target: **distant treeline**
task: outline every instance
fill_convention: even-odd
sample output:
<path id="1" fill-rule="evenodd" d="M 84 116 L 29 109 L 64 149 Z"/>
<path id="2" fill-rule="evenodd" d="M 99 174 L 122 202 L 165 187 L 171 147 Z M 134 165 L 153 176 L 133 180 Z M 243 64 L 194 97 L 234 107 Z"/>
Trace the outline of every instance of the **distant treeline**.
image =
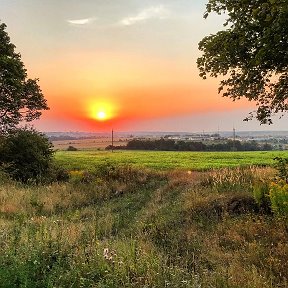
<path id="1" fill-rule="evenodd" d="M 144 140 L 134 139 L 129 141 L 126 146 L 114 146 L 113 149 L 132 150 L 147 150 L 170 151 L 266 151 L 274 149 L 270 144 L 260 144 L 255 141 L 243 141 L 235 140 L 237 141 L 229 140 L 221 142 L 211 142 L 206 144 L 202 142 L 198 141 L 188 141 L 165 139 L 162 138 L 157 140 Z M 106 150 L 111 150 L 112 146 L 110 145 L 106 147 Z"/>

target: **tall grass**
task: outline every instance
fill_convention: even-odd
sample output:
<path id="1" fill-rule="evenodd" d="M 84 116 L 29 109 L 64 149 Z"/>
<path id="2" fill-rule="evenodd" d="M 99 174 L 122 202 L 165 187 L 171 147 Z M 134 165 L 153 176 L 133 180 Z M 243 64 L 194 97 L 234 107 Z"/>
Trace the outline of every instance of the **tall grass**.
<path id="1" fill-rule="evenodd" d="M 157 172 L 145 169 L 140 169 L 125 165 L 120 167 L 114 165 L 92 172 L 83 171 L 71 172 L 71 182 L 46 186 L 25 186 L 9 181 L 2 181 L 0 188 L 0 287 L 254 287 L 287 287 L 288 238 L 287 225 L 284 221 L 258 211 L 250 186 L 252 182 L 267 175 L 267 169 L 254 168 L 199 172 L 183 171 Z"/>

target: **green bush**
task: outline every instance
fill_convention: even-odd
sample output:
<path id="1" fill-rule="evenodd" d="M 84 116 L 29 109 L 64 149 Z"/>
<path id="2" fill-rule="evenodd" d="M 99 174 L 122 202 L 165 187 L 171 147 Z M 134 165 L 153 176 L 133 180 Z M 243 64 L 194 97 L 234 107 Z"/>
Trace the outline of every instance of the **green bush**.
<path id="1" fill-rule="evenodd" d="M 67 170 L 59 165 L 54 163 L 50 163 L 49 170 L 48 168 L 44 183 L 45 182 L 67 182 L 70 178 L 70 176 Z"/>
<path id="2" fill-rule="evenodd" d="M 67 149 L 67 151 L 78 151 L 78 149 L 77 148 L 73 146 L 69 146 Z"/>
<path id="3" fill-rule="evenodd" d="M 276 162 L 275 167 L 277 171 L 277 178 L 286 182 L 287 184 L 288 182 L 288 159 L 280 157 L 275 157 L 274 159 Z"/>
<path id="4" fill-rule="evenodd" d="M 253 185 L 253 194 L 254 198 L 260 209 L 262 211 L 266 213 L 271 213 L 271 202 L 269 194 L 269 183 L 267 182 L 259 181 Z"/>
<path id="5" fill-rule="evenodd" d="M 275 182 L 271 183 L 269 191 L 269 193 L 271 204 L 272 211 L 276 214 L 283 216 L 288 216 L 288 184 L 284 181 L 283 180 L 276 183 Z"/>
<path id="6" fill-rule="evenodd" d="M 273 182 L 263 181 L 259 181 L 253 185 L 253 191 L 254 197 L 257 203 L 262 211 L 267 212 L 272 212 L 277 215 L 288 216 L 288 159 L 286 159 L 281 157 L 277 157 L 273 159 L 277 162 L 274 166 L 277 172 L 276 176 Z"/>
<path id="7" fill-rule="evenodd" d="M 33 182 L 37 183 L 41 182 L 45 179 L 50 177 L 53 153 L 52 146 L 47 137 L 34 129 L 22 128 L 13 131 L 9 134 L 5 136 L 2 136 L 0 143 L 0 162 L 4 171 L 8 173 L 11 178 L 24 183 Z"/>

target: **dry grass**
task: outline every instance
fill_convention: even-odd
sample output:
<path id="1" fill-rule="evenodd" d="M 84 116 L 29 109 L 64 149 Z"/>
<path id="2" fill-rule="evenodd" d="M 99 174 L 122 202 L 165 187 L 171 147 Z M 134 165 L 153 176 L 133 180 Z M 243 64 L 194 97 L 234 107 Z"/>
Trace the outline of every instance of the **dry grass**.
<path id="1" fill-rule="evenodd" d="M 106 174 L 84 175 L 84 184 L 76 173 L 69 183 L 46 186 L 22 186 L 9 181 L 1 183 L 0 194 L 0 260 L 2 264 L 0 268 L 1 287 L 220 287 L 253 287 L 258 288 L 287 287 L 288 239 L 287 223 L 282 219 L 261 213 L 252 209 L 232 209 L 231 203 L 236 199 L 240 204 L 252 199 L 251 184 L 258 179 L 271 177 L 272 170 L 260 168 L 235 169 L 205 172 L 174 171 L 162 173 L 126 168 L 113 169 L 111 173 L 118 179 L 108 179 Z"/>
<path id="2" fill-rule="evenodd" d="M 99 137 L 97 138 L 91 139 L 87 139 L 67 140 L 57 140 L 52 142 L 55 150 L 67 150 L 68 146 L 72 146 L 80 150 L 92 150 L 99 149 L 104 150 L 107 146 L 111 145 L 111 137 Z M 128 139 L 122 138 L 114 137 L 114 146 L 124 146 L 128 143 Z"/>

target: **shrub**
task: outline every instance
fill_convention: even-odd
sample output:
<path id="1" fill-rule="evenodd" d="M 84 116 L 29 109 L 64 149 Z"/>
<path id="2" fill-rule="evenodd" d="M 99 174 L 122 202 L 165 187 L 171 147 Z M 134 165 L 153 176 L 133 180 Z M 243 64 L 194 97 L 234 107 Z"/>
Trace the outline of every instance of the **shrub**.
<path id="1" fill-rule="evenodd" d="M 254 198 L 260 209 L 261 210 L 266 213 L 271 213 L 271 202 L 269 194 L 269 182 L 259 181 L 255 183 L 253 187 L 253 194 Z"/>
<path id="2" fill-rule="evenodd" d="M 285 181 L 287 184 L 288 182 L 288 159 L 283 158 L 279 157 L 275 157 L 274 160 L 277 161 L 275 165 L 275 167 L 278 173 L 277 172 L 278 179 Z"/>
<path id="3" fill-rule="evenodd" d="M 1 166 L 0 168 L 0 185 L 4 184 L 5 183 L 9 183 L 13 181 L 7 173 Z"/>
<path id="4" fill-rule="evenodd" d="M 273 182 L 271 183 L 269 191 L 270 201 L 271 199 L 271 205 L 272 211 L 276 214 L 283 216 L 288 216 L 288 185 L 286 182 L 282 180 L 277 183 Z"/>
<path id="5" fill-rule="evenodd" d="M 254 184 L 253 189 L 254 198 L 262 211 L 267 212 L 272 212 L 278 215 L 284 216 L 288 216 L 288 159 L 283 158 L 279 157 L 275 157 L 276 164 L 273 166 L 277 169 L 277 174 L 273 182 L 264 181 L 260 181 Z"/>
<path id="6" fill-rule="evenodd" d="M 77 151 L 79 150 L 75 147 L 70 145 L 67 149 L 67 151 Z"/>
<path id="7" fill-rule="evenodd" d="M 31 128 L 23 128 L 19 129 L 16 129 L 6 136 L 2 136 L 0 143 L 0 163 L 4 171 L 8 173 L 11 178 L 25 183 L 30 182 L 34 182 L 38 183 L 43 181 L 48 176 L 51 171 L 52 158 L 53 154 L 52 145 L 46 137 L 41 133 Z"/>
<path id="8" fill-rule="evenodd" d="M 60 182 L 65 182 L 69 180 L 70 178 L 70 176 L 67 170 L 64 168 L 54 163 L 51 163 L 49 169 L 45 178 L 45 182 L 55 182 L 53 181 Z"/>

